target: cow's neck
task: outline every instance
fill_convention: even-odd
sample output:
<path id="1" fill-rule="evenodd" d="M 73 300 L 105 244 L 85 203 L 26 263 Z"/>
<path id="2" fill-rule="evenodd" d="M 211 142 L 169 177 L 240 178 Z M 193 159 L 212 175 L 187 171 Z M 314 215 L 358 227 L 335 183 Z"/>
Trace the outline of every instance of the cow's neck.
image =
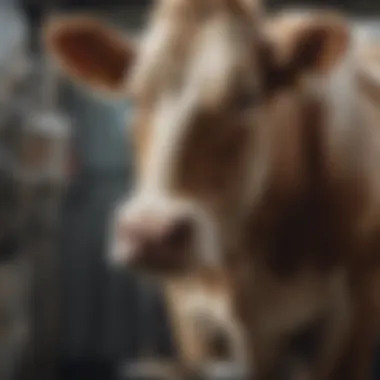
<path id="1" fill-rule="evenodd" d="M 327 270 L 340 265 L 351 256 L 349 251 L 356 249 L 354 236 L 356 232 L 358 218 L 362 218 L 368 207 L 373 174 L 369 169 L 370 152 L 373 144 L 365 133 L 358 117 L 356 84 L 353 80 L 354 74 L 353 67 L 345 67 L 322 86 L 315 93 L 300 97 L 294 116 L 281 119 L 288 122 L 289 130 L 279 128 L 273 136 L 272 155 L 277 158 L 272 161 L 272 170 L 267 179 L 266 190 L 259 203 L 253 206 L 249 220 L 247 233 L 251 247 L 252 256 L 255 250 L 265 251 L 268 262 L 280 275 L 289 275 L 306 266 Z"/>

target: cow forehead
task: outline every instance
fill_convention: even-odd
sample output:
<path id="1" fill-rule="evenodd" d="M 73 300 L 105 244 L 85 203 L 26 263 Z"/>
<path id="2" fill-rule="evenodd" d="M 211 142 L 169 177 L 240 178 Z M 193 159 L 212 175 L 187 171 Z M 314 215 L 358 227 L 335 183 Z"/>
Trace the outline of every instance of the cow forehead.
<path id="1" fill-rule="evenodd" d="M 205 20 L 193 18 L 186 19 L 178 18 L 176 12 L 169 12 L 165 14 L 155 14 L 142 38 L 136 63 L 131 73 L 130 90 L 136 101 L 137 122 L 135 128 L 141 130 L 136 135 L 139 160 L 140 191 L 152 193 L 167 192 L 171 185 L 171 178 L 175 172 L 178 148 L 187 143 L 184 139 L 190 128 L 196 127 L 196 119 L 199 112 L 203 112 L 209 105 L 214 106 L 213 112 L 225 114 L 229 110 L 224 107 L 224 100 L 232 95 L 237 81 L 247 83 L 247 73 L 255 86 L 254 54 L 251 47 L 252 41 L 251 34 L 247 32 L 247 23 L 227 13 L 217 13 Z"/>
<path id="2" fill-rule="evenodd" d="M 191 82 L 196 82 L 203 87 L 203 94 L 211 93 L 215 96 L 220 96 L 226 91 L 232 75 L 236 75 L 237 70 L 249 62 L 253 52 L 250 36 L 246 29 L 247 25 L 225 14 L 220 14 L 201 22 L 179 22 L 173 17 L 157 17 L 152 20 L 142 39 L 138 56 L 129 84 L 130 92 L 138 98 L 151 98 L 167 89 L 178 90 L 190 85 L 195 86 Z"/>

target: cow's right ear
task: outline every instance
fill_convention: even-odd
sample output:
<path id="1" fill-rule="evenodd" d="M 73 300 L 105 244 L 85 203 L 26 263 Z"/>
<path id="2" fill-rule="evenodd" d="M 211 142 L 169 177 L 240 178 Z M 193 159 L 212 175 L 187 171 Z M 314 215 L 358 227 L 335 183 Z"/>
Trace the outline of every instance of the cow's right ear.
<path id="1" fill-rule="evenodd" d="M 105 91 L 114 95 L 123 94 L 128 74 L 135 57 L 135 48 L 132 41 L 127 40 L 120 32 L 91 17 L 77 16 L 62 16 L 54 18 L 47 22 L 43 30 L 43 39 L 47 52 L 58 64 L 65 74 L 93 89 Z"/>

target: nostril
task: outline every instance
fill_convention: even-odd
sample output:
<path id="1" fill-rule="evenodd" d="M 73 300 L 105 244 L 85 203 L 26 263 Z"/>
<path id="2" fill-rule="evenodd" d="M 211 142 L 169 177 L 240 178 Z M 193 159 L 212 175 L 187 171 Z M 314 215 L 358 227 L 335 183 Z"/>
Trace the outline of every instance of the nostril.
<path id="1" fill-rule="evenodd" d="M 145 240 L 142 235 L 141 231 L 135 226 L 128 223 L 117 223 L 114 237 L 121 248 L 127 250 L 131 250 L 133 246 L 133 254 L 136 255 L 142 249 L 144 244 L 145 244 Z"/>
<path id="2" fill-rule="evenodd" d="M 180 248 L 184 246 L 189 243 L 193 234 L 193 224 L 191 218 L 183 218 L 174 223 L 165 236 L 164 240 L 164 244 L 172 248 Z"/>
<path id="3" fill-rule="evenodd" d="M 116 232 L 116 236 L 121 240 L 140 240 L 141 230 L 141 229 L 137 224 L 137 226 L 131 223 L 128 223 L 124 221 L 123 222 L 119 222 L 117 225 Z"/>
<path id="4" fill-rule="evenodd" d="M 127 224 L 120 222 L 116 225 L 116 238 L 122 241 L 124 240 L 128 237 L 130 237 L 131 233 L 130 227 Z"/>

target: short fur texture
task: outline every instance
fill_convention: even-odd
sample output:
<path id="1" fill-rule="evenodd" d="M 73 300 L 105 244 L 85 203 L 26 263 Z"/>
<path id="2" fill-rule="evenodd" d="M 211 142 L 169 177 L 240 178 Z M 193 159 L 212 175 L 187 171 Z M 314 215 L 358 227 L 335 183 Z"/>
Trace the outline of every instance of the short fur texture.
<path id="1" fill-rule="evenodd" d="M 162 265 L 158 272 L 168 282 L 179 286 L 205 268 L 224 271 L 228 278 L 232 317 L 244 330 L 244 345 L 256 380 L 267 380 L 273 377 L 273 369 L 283 353 L 286 337 L 322 316 L 326 321 L 320 352 L 311 373 L 314 380 L 365 380 L 370 378 L 371 351 L 378 335 L 379 303 L 375 296 L 379 283 L 380 217 L 379 138 L 377 101 L 380 87 L 374 79 L 378 69 L 375 47 L 360 50 L 346 20 L 335 13 L 316 12 L 300 16 L 286 14 L 270 19 L 264 17 L 258 7 L 246 7 L 246 2 L 235 0 L 196 1 L 182 0 L 164 0 L 158 3 L 138 51 L 129 44 L 119 44 L 109 31 L 90 22 L 76 26 L 69 21 L 54 20 L 45 31 L 47 45 L 66 71 L 95 87 L 122 90 L 129 91 L 136 101 L 135 136 L 138 179 L 135 194 L 120 210 L 119 221 L 123 228 L 118 251 L 114 256 L 118 261 L 129 261 L 135 253 L 135 242 L 131 233 L 139 218 L 158 227 L 173 216 L 190 213 L 196 222 L 197 233 L 187 248 L 170 258 L 182 269 L 174 275 Z M 152 270 L 152 262 L 147 260 L 142 267 Z M 80 42 L 88 35 L 93 44 Z"/>

